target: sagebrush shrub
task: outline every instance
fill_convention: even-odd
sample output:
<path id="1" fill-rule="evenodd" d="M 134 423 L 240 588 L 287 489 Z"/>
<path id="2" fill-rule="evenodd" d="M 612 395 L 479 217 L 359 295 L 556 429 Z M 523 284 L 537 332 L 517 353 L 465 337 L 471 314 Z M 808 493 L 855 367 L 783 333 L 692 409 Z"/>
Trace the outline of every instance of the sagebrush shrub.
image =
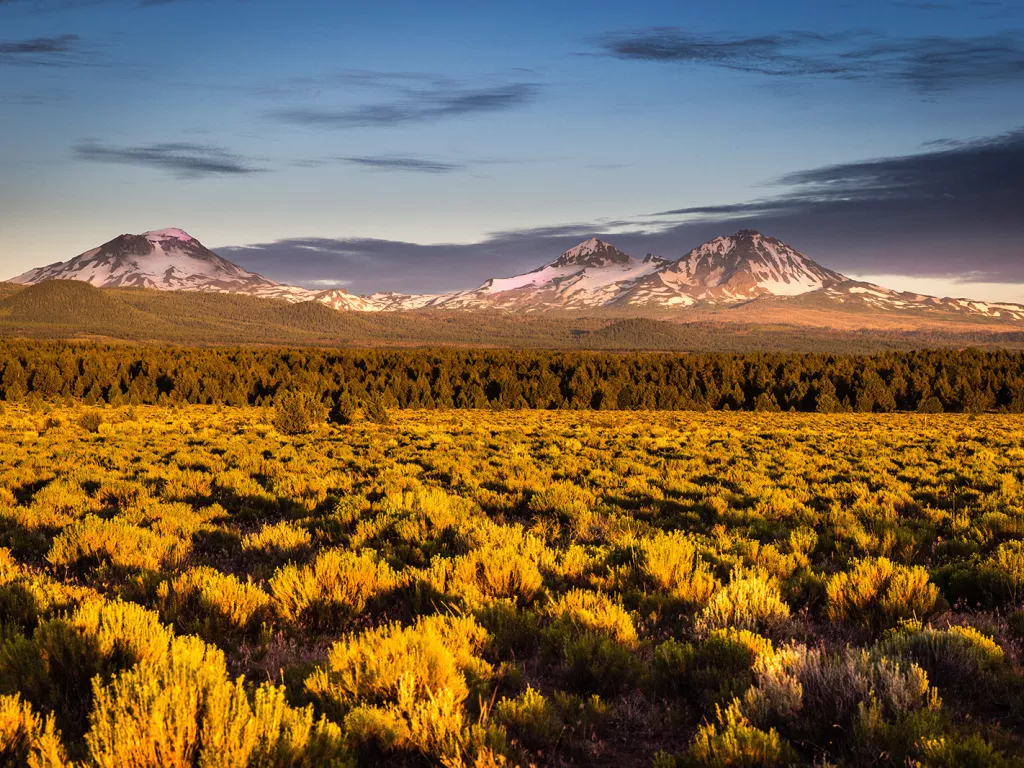
<path id="1" fill-rule="evenodd" d="M 73 522 L 83 514 L 93 509 L 93 501 L 77 482 L 68 479 L 58 478 L 45 486 L 34 495 L 27 515 L 21 517 L 26 524 L 33 528 L 61 528 Z"/>
<path id="2" fill-rule="evenodd" d="M 170 581 L 162 583 L 158 589 L 158 598 L 162 614 L 184 631 L 197 633 L 210 640 L 215 640 L 221 636 L 240 633 L 254 634 L 271 616 L 271 598 L 255 584 L 240 581 L 235 575 L 221 573 L 209 566 L 187 570 Z"/>
<path id="3" fill-rule="evenodd" d="M 689 606 L 704 606 L 720 584 L 714 576 L 710 566 L 701 556 L 699 547 L 690 536 L 680 531 L 643 539 L 639 547 L 643 557 L 641 568 L 645 576 L 653 585 Z"/>
<path id="4" fill-rule="evenodd" d="M 78 422 L 79 426 L 87 432 L 94 433 L 98 433 L 103 420 L 102 414 L 98 411 L 94 410 L 87 410 L 79 417 Z"/>
<path id="5" fill-rule="evenodd" d="M 777 582 L 757 572 L 744 572 L 736 570 L 727 585 L 716 591 L 698 617 L 697 626 L 701 632 L 708 633 L 716 629 L 735 628 L 758 632 L 772 631 L 780 627 L 790 618 L 790 608 L 783 599 Z"/>
<path id="6" fill-rule="evenodd" d="M 863 650 L 847 649 L 835 654 L 799 645 L 783 647 L 774 655 L 762 657 L 756 665 L 756 684 L 744 693 L 741 702 L 742 712 L 758 727 L 776 727 L 786 738 L 808 740 L 821 744 L 832 744 L 841 751 L 859 746 L 849 740 L 866 707 L 874 707 L 873 716 L 877 722 L 895 726 L 919 712 L 936 712 L 942 704 L 937 692 L 930 684 L 926 672 L 914 663 L 892 661 Z"/>
<path id="7" fill-rule="evenodd" d="M 288 521 L 284 521 L 273 524 L 264 525 L 259 531 L 243 536 L 242 545 L 243 550 L 282 557 L 293 557 L 310 549 L 312 542 L 312 537 L 308 530 Z"/>
<path id="8" fill-rule="evenodd" d="M 708 723 L 700 728 L 689 750 L 688 757 L 697 765 L 712 768 L 772 768 L 791 764 L 796 756 L 792 748 L 774 729 L 765 731 L 753 726 L 737 707 L 730 705 L 723 710 L 719 708 L 716 723 Z"/>
<path id="9" fill-rule="evenodd" d="M 725 629 L 712 631 L 708 637 L 696 645 L 671 638 L 655 647 L 651 665 L 651 679 L 656 691 L 664 695 L 680 696 L 705 701 L 712 700 L 724 703 L 743 693 L 753 682 L 755 668 L 775 653 L 771 641 L 747 630 Z"/>
<path id="10" fill-rule="evenodd" d="M 450 592 L 461 595 L 477 602 L 503 598 L 517 601 L 524 604 L 531 602 L 542 586 L 543 578 L 535 561 L 525 556 L 521 550 L 505 547 L 495 547 L 476 550 L 469 554 L 458 558 L 452 563 L 452 573 L 448 579 Z"/>
<path id="11" fill-rule="evenodd" d="M 89 719 L 90 728 L 85 738 L 91 762 L 100 768 L 119 768 L 130 765 L 140 768 L 189 768 L 193 766 L 239 768 L 255 765 L 331 765 L 339 762 L 346 756 L 338 727 L 325 721 L 314 724 L 311 709 L 295 711 L 285 703 L 283 690 L 267 683 L 255 692 L 252 704 L 243 679 L 229 680 L 223 652 L 194 637 L 175 638 L 166 654 L 153 661 L 140 663 L 104 684 L 100 678 L 94 680 L 95 705 Z"/>
<path id="12" fill-rule="evenodd" d="M 930 583 L 927 571 L 919 566 L 903 566 L 884 558 L 866 558 L 854 561 L 849 570 L 833 575 L 827 585 L 828 613 L 830 619 L 861 624 L 874 629 L 895 625 L 901 619 L 922 618 L 928 615 L 935 606 L 938 595 L 937 587 Z"/>
<path id="13" fill-rule="evenodd" d="M 268 583 L 277 613 L 286 620 L 311 627 L 327 629 L 336 627 L 364 610 L 369 600 L 395 586 L 397 577 L 389 566 L 370 551 L 358 553 L 340 550 L 328 550 L 321 553 L 310 566 L 286 565 L 278 570 Z"/>
<path id="14" fill-rule="evenodd" d="M 0 695 L 0 764 L 15 766 L 25 765 L 31 768 L 63 768 L 70 765 L 59 734 L 55 729 L 53 714 L 44 719 L 34 712 L 29 704 L 16 695 Z"/>
<path id="15" fill-rule="evenodd" d="M 548 609 L 554 627 L 567 629 L 598 632 L 626 646 L 632 647 L 636 644 L 638 636 L 632 617 L 625 609 L 606 594 L 589 590 L 573 589 L 561 595 Z"/>
<path id="16" fill-rule="evenodd" d="M 1024 597 L 1024 541 L 1017 540 L 1001 543 L 987 564 L 1002 577 L 1010 601 L 1015 604 L 1019 604 Z"/>
<path id="17" fill-rule="evenodd" d="M 527 749 L 532 751 L 547 750 L 553 747 L 562 733 L 564 727 L 556 707 L 542 694 L 528 685 L 525 691 L 515 698 L 503 698 L 497 704 L 495 710 L 496 718 L 506 727 L 513 739 Z"/>
<path id="18" fill-rule="evenodd" d="M 174 567 L 180 564 L 191 550 L 191 542 L 172 535 L 163 535 L 116 519 L 106 520 L 90 514 L 83 521 L 70 525 L 54 540 L 46 559 L 55 566 L 70 566 L 95 562 L 108 563 L 116 567 L 157 571 L 162 567 Z"/>
<path id="19" fill-rule="evenodd" d="M 633 652 L 638 640 L 636 628 L 629 613 L 605 594 L 586 590 L 571 590 L 558 598 L 547 610 L 552 622 L 545 632 L 547 644 L 553 655 L 560 660 L 571 685 L 579 689 L 610 693 L 616 692 L 634 681 L 638 671 L 638 661 Z"/>
<path id="20" fill-rule="evenodd" d="M 900 658 L 919 665 L 939 687 L 984 698 L 994 695 L 999 684 L 998 675 L 1005 670 L 1006 660 L 1003 649 L 989 637 L 971 627 L 955 626 L 942 630 L 910 624 L 893 632 L 876 647 L 875 651 L 891 658 Z"/>
<path id="21" fill-rule="evenodd" d="M 334 720 L 343 720 L 349 740 L 357 746 L 384 751 L 414 751 L 436 758 L 456 759 L 466 748 L 466 714 L 463 706 L 472 686 L 493 676 L 492 666 L 478 656 L 490 636 L 470 617 L 433 616 L 419 619 L 413 626 L 388 625 L 344 639 L 332 646 L 326 667 L 317 670 L 306 679 L 305 690 Z"/>

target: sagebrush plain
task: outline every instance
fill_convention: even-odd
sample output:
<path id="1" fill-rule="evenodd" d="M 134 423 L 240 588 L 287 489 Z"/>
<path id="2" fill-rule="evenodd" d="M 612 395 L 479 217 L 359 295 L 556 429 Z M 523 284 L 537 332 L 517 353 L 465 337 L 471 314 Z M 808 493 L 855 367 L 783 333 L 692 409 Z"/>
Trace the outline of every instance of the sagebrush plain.
<path id="1" fill-rule="evenodd" d="M 1020 661 L 1024 624 L 1024 419 L 1018 415 L 729 413 L 588 411 L 392 410 L 380 424 L 354 413 L 349 424 L 317 423 L 298 435 L 283 434 L 275 407 L 177 406 L 90 406 L 37 402 L 5 405 L 0 420 L 0 718 L 5 762 L 17 765 L 287 766 L 352 765 L 1010 765 L 1021 751 L 1024 679 Z"/>

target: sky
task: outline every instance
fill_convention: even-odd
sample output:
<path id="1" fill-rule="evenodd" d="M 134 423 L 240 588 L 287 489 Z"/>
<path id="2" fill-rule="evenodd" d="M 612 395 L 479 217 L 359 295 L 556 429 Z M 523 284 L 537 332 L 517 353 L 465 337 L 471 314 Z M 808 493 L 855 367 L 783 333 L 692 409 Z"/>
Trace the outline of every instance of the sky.
<path id="1" fill-rule="evenodd" d="M 491 277 L 513 275 L 547 262 L 582 239 L 597 235 L 634 255 L 680 256 L 706 239 L 751 227 L 782 239 L 829 268 L 894 287 L 938 294 L 1024 302 L 1024 0 L 776 0 L 433 2 L 298 0 L 0 0 L 0 279 L 75 255 L 121 234 L 178 226 L 230 260 L 273 279 L 306 286 L 419 293 L 472 288 Z"/>

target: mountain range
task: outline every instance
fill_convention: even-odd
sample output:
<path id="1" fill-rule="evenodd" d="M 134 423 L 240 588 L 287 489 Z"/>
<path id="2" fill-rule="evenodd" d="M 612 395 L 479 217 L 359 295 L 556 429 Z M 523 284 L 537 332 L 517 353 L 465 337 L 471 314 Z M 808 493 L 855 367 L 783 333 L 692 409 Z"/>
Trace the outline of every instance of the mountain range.
<path id="1" fill-rule="evenodd" d="M 752 230 L 742 230 L 731 236 L 717 237 L 675 259 L 649 254 L 639 259 L 593 237 L 568 250 L 549 263 L 523 274 L 492 278 L 473 290 L 431 295 L 380 293 L 360 295 L 339 289 L 319 291 L 278 283 L 222 258 L 181 229 L 164 229 L 135 235 L 125 234 L 69 260 L 33 269 L 10 280 L 14 283 L 31 285 L 50 280 L 80 280 L 102 288 L 144 288 L 168 291 L 241 294 L 292 302 L 319 302 L 339 311 L 388 312 L 428 309 L 465 310 L 498 310 L 535 313 L 556 310 L 615 310 L 622 314 L 673 316 L 705 310 L 742 307 L 747 315 L 761 308 L 836 310 L 1017 322 L 1024 321 L 1024 305 L 936 297 L 892 290 L 873 284 L 856 281 L 821 265 L 781 241 Z"/>

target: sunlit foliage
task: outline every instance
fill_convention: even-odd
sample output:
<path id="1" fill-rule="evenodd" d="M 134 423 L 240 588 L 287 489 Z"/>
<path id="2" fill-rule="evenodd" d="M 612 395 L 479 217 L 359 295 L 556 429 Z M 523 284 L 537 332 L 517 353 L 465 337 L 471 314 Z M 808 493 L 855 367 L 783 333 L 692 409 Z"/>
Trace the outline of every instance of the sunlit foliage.
<path id="1" fill-rule="evenodd" d="M 289 380 L 288 392 L 315 392 L 316 419 L 296 430 L 278 418 L 289 399 L 267 390 L 258 405 L 145 404 L 110 406 L 107 389 L 90 404 L 35 399 L 6 403 L 0 421 L 0 763 L 22 766 L 518 766 L 1013 765 L 1024 749 L 1024 420 L 1012 414 L 785 413 L 764 406 L 757 413 L 633 410 L 545 410 L 420 408 L 439 378 L 389 398 L 379 378 L 369 387 L 387 418 L 367 414 L 363 393 L 316 390 L 297 358 L 273 373 Z M 496 391 L 471 376 L 441 398 L 479 387 L 485 400 Z M 843 390 L 825 390 L 826 410 L 845 411 Z M 53 366 L 82 371 L 70 355 Z"/>

